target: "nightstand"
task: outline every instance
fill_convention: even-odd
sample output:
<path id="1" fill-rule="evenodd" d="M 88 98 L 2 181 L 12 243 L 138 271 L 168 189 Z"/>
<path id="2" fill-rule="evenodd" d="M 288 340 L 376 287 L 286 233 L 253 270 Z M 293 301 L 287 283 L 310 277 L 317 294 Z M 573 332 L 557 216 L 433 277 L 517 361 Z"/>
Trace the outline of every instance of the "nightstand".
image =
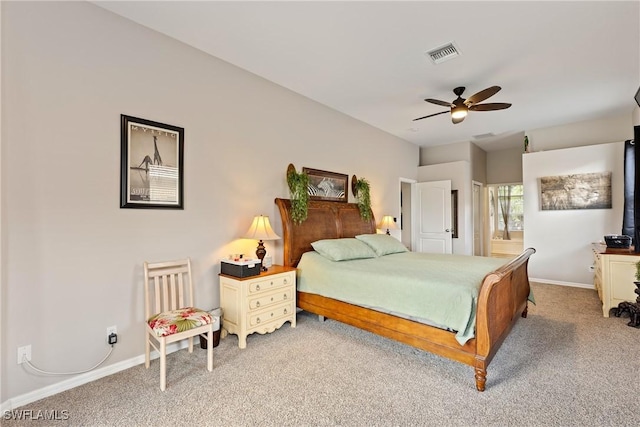
<path id="1" fill-rule="evenodd" d="M 251 277 L 241 278 L 220 274 L 220 300 L 223 316 L 222 326 L 228 333 L 237 335 L 239 340 L 239 347 L 242 349 L 246 348 L 246 338 L 248 334 L 257 333 L 264 334 L 273 332 L 281 327 L 285 322 L 289 321 L 292 327 L 296 327 L 296 268 L 273 265 L 266 271 Z"/>

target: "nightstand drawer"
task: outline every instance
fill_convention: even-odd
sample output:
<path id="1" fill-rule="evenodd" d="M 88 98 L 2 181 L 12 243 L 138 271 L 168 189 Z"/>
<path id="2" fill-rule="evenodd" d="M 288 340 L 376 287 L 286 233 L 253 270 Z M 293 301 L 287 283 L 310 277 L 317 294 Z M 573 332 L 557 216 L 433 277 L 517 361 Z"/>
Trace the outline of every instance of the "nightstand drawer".
<path id="1" fill-rule="evenodd" d="M 254 294 L 262 292 L 268 292 L 274 289 L 285 286 L 290 286 L 295 283 L 293 274 L 285 274 L 272 277 L 265 280 L 257 281 L 253 281 L 249 286 L 249 293 Z"/>
<path id="2" fill-rule="evenodd" d="M 262 311 L 254 314 L 249 315 L 248 322 L 248 327 L 251 328 L 257 327 L 282 318 L 286 317 L 290 317 L 293 312 L 294 308 L 292 302 L 286 304 L 275 307 L 273 309 L 269 310 Z"/>
<path id="3" fill-rule="evenodd" d="M 256 310 L 268 307 L 272 305 L 291 300 L 293 296 L 292 293 L 292 289 L 288 288 L 272 294 L 266 295 L 257 296 L 249 299 L 249 310 Z"/>

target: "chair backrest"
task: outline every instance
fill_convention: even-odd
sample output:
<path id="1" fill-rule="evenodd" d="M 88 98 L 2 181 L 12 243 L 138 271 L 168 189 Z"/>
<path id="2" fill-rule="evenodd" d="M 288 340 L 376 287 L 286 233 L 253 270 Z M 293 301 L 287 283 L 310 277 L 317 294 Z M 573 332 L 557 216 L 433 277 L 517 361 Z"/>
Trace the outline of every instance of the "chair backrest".
<path id="1" fill-rule="evenodd" d="M 193 306 L 193 288 L 191 276 L 191 263 L 189 258 L 182 260 L 150 263 L 145 261 L 144 266 L 145 304 L 145 320 L 158 313 Z"/>

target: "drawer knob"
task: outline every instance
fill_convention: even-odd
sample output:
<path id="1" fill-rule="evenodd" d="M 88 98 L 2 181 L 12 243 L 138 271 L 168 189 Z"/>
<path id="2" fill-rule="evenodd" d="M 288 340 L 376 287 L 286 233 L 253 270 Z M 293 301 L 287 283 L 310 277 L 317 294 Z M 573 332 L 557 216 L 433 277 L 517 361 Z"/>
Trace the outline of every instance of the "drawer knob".
<path id="1" fill-rule="evenodd" d="M 260 289 L 260 285 L 256 285 L 256 290 L 259 291 Z"/>
<path id="2" fill-rule="evenodd" d="M 274 313 L 271 313 L 270 316 L 273 317 Z"/>
<path id="3" fill-rule="evenodd" d="M 270 283 L 271 287 L 273 285 L 273 281 L 271 281 Z"/>
<path id="4" fill-rule="evenodd" d="M 271 297 L 271 301 L 273 301 L 273 297 Z"/>
<path id="5" fill-rule="evenodd" d="M 283 297 L 284 300 L 285 298 L 285 301 L 288 297 L 286 293 L 285 293 Z"/>
<path id="6" fill-rule="evenodd" d="M 260 301 L 256 302 L 256 307 L 260 307 L 260 302 L 258 302 Z"/>
<path id="7" fill-rule="evenodd" d="M 284 310 L 284 314 L 287 314 L 288 312 L 286 308 Z"/>
<path id="8" fill-rule="evenodd" d="M 288 284 L 288 279 L 286 278 L 284 278 L 283 282 L 284 284 Z"/>
<path id="9" fill-rule="evenodd" d="M 258 325 L 261 321 L 259 317 L 256 319 L 256 323 L 258 323 Z"/>

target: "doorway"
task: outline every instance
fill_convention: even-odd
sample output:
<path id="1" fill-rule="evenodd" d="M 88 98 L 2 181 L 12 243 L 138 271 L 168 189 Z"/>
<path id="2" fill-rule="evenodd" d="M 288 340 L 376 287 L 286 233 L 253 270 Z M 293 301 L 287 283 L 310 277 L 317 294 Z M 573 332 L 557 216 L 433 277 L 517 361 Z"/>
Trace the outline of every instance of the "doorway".
<path id="1" fill-rule="evenodd" d="M 400 211 L 399 227 L 401 231 L 401 241 L 410 251 L 413 250 L 412 239 L 412 192 L 412 185 L 418 181 L 405 178 L 400 178 L 400 188 L 399 213 Z"/>
<path id="2" fill-rule="evenodd" d="M 507 184 L 487 185 L 489 210 L 489 248 L 491 257 L 505 257 L 510 258 L 516 256 L 522 252 L 523 248 L 524 221 L 523 188 L 522 183 L 511 183 Z"/>
<path id="3" fill-rule="evenodd" d="M 483 184 L 473 180 L 472 185 L 473 232 L 473 250 L 472 255 L 479 256 L 484 256 L 484 235 L 483 231 L 484 227 L 483 191 Z"/>

